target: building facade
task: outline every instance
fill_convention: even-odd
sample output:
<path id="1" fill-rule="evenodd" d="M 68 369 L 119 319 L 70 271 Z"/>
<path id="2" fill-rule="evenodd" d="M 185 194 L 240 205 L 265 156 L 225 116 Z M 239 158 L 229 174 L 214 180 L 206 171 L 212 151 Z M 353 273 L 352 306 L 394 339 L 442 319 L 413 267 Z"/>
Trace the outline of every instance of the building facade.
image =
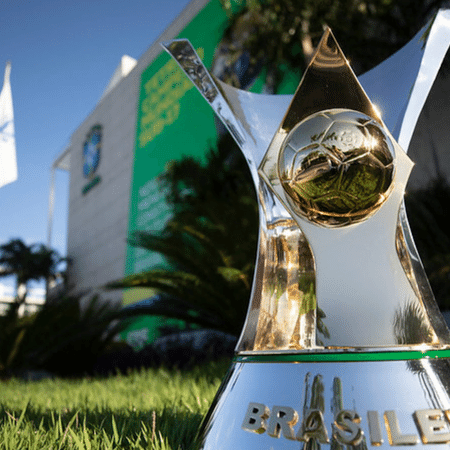
<path id="1" fill-rule="evenodd" d="M 212 62 L 215 47 L 220 39 L 228 20 L 218 0 L 193 0 L 138 61 L 124 56 L 96 107 L 71 136 L 69 145 L 53 164 L 53 168 L 70 171 L 67 252 L 72 262 L 68 270 L 68 284 L 74 293 L 82 293 L 94 290 L 127 274 L 136 273 L 158 263 L 158 257 L 127 245 L 128 236 L 135 230 L 159 230 L 170 215 L 155 180 L 169 160 L 178 158 L 182 155 L 193 155 L 201 157 L 216 134 L 214 118 L 198 93 L 162 48 L 160 43 L 179 37 L 189 38 L 208 65 Z M 125 299 L 125 304 L 145 297 L 148 293 L 138 292 Z M 111 291 L 107 295 L 109 300 L 122 301 L 124 293 Z"/>

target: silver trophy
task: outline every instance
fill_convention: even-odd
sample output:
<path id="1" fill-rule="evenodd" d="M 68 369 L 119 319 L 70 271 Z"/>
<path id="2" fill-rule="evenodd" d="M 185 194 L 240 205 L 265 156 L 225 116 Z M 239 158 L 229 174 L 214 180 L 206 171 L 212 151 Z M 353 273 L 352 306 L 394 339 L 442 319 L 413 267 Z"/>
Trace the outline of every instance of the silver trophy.
<path id="1" fill-rule="evenodd" d="M 258 194 L 260 222 L 258 255 L 249 309 L 233 363 L 199 433 L 199 447 L 208 450 L 329 448 L 411 445 L 441 445 L 450 441 L 450 334 L 437 307 L 412 239 L 403 205 L 405 187 L 413 164 L 383 121 L 380 113 L 356 78 L 330 30 L 326 30 L 294 97 L 250 94 L 225 85 L 209 74 L 188 41 L 176 40 L 164 45 L 202 94 L 233 136 L 247 159 Z M 448 34 L 448 25 L 440 25 L 448 15 L 443 11 L 417 40 L 426 39 L 438 26 Z M 400 112 L 387 117 L 395 124 Z M 402 110 L 403 122 L 409 112 Z"/>

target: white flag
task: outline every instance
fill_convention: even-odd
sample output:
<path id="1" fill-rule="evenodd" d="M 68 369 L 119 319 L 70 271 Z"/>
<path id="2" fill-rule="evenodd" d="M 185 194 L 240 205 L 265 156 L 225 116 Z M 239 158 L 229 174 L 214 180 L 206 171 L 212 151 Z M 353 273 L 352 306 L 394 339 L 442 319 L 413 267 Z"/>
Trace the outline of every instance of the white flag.
<path id="1" fill-rule="evenodd" d="M 10 76 L 11 66 L 10 62 L 7 62 L 5 70 L 3 87 L 0 94 L 0 187 L 17 180 L 17 169 L 16 156 L 13 111 L 12 96 L 10 82 Z"/>

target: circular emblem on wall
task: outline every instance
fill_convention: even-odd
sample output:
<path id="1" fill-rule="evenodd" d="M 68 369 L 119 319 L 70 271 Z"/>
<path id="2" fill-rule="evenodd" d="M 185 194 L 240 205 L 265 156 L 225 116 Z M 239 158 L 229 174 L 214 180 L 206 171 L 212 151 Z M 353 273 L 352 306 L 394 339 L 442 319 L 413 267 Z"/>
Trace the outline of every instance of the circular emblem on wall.
<path id="1" fill-rule="evenodd" d="M 98 167 L 100 160 L 101 142 L 102 134 L 102 130 L 100 125 L 95 125 L 88 134 L 83 146 L 83 173 L 86 178 L 91 178 L 94 174 Z"/>

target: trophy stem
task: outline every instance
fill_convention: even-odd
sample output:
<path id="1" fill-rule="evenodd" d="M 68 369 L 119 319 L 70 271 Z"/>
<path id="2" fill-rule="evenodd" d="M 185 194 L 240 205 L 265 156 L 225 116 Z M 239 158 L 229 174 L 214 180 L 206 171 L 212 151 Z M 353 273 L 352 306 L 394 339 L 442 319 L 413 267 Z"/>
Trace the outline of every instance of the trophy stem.
<path id="1" fill-rule="evenodd" d="M 278 350 L 298 350 L 316 347 L 317 321 L 314 259 L 309 245 L 295 221 L 284 216 L 283 211 L 262 180 L 259 181 L 260 236 L 254 281 L 246 323 L 237 346 L 237 351 Z"/>

